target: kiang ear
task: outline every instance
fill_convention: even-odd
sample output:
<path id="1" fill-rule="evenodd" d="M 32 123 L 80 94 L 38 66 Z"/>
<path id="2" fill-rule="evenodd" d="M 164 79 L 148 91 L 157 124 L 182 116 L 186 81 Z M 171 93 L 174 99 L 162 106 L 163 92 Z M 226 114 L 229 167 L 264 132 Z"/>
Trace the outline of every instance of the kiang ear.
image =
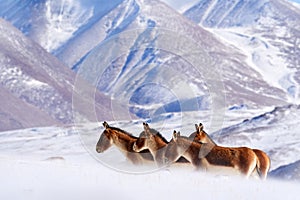
<path id="1" fill-rule="evenodd" d="M 195 124 L 195 128 L 198 133 L 199 126 L 198 128 L 198 124 Z"/>
<path id="2" fill-rule="evenodd" d="M 176 130 L 174 130 L 173 135 L 173 140 L 176 141 L 177 141 L 178 137 L 180 136 L 180 132 L 176 132 Z"/>
<path id="3" fill-rule="evenodd" d="M 144 131 L 146 136 L 149 137 L 153 134 L 150 133 L 150 129 L 148 123 L 144 122 L 143 121 Z"/>
<path id="4" fill-rule="evenodd" d="M 203 130 L 203 126 L 202 123 L 199 123 L 199 127 L 196 123 L 195 125 L 197 133 L 199 133 Z"/>
<path id="5" fill-rule="evenodd" d="M 145 132 L 148 128 L 149 130 L 149 126 L 148 123 L 144 122 L 143 121 L 143 125 Z"/>
<path id="6" fill-rule="evenodd" d="M 109 128 L 109 126 L 107 122 L 105 121 L 103 122 L 103 126 L 105 129 Z"/>
<path id="7" fill-rule="evenodd" d="M 204 128 L 202 123 L 200 123 L 198 128 L 200 133 L 200 131 L 203 131 L 203 127 Z"/>
<path id="8" fill-rule="evenodd" d="M 173 132 L 172 138 L 173 137 L 174 140 L 178 139 L 177 138 L 177 133 L 175 129 Z"/>

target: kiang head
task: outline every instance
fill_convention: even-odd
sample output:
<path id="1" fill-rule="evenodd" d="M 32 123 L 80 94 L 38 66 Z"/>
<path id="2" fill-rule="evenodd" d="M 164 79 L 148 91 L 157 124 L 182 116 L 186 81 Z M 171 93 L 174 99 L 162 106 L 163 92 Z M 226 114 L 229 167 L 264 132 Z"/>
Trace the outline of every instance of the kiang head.
<path id="1" fill-rule="evenodd" d="M 140 133 L 140 134 L 133 147 L 134 151 L 139 152 L 145 149 L 148 149 L 150 146 L 155 140 L 154 136 L 151 132 L 148 124 L 144 122 L 143 123 L 144 131 Z"/>
<path id="2" fill-rule="evenodd" d="M 199 123 L 199 125 L 195 124 L 196 131 L 194 135 L 194 141 L 202 143 L 207 143 L 207 135 L 205 131 L 203 130 L 204 128 L 202 124 L 203 123 Z"/>
<path id="3" fill-rule="evenodd" d="M 105 128 L 100 137 L 97 143 L 96 147 L 96 151 L 99 153 L 101 153 L 105 151 L 110 147 L 112 146 L 113 142 L 112 134 L 111 134 L 112 132 L 110 131 L 112 131 L 110 127 L 106 121 L 103 122 L 103 127 Z"/>

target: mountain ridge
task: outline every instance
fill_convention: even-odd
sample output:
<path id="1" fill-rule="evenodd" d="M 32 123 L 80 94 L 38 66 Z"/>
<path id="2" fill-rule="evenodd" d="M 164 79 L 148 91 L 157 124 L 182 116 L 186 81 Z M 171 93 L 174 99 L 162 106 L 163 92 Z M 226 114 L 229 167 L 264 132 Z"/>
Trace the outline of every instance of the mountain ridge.
<path id="1" fill-rule="evenodd" d="M 118 102 L 112 100 L 108 97 L 95 90 L 95 88 L 89 85 L 68 68 L 62 64 L 59 60 L 47 52 L 36 43 L 25 37 L 20 31 L 4 20 L 0 18 L 0 28 L 1 34 L 0 38 L 1 44 L 0 60 L 1 66 L 0 84 L 3 89 L 3 95 L 12 100 L 11 106 L 6 98 L 2 100 L 9 107 L 4 110 L 6 116 L 15 117 L 20 119 L 18 127 L 39 126 L 67 123 L 73 123 L 76 119 L 97 121 L 95 120 L 113 119 L 113 114 L 111 108 L 112 104 L 118 106 Z M 28 118 L 32 119 L 32 123 L 27 122 L 25 110 L 37 111 L 36 116 L 42 118 L 34 120 L 34 113 L 28 113 Z M 116 118 L 125 116 L 126 111 L 120 106 L 120 115 Z M 14 104 L 19 102 L 20 106 L 24 105 L 24 111 L 17 109 Z M 6 127 L 13 130 L 14 125 Z"/>
<path id="2" fill-rule="evenodd" d="M 70 43 L 65 43 L 56 56 L 69 67 L 75 69 L 88 82 L 112 98 L 122 101 L 122 104 L 135 114 L 142 113 L 139 117 L 146 118 L 156 113 L 156 109 L 164 110 L 163 106 L 175 102 L 187 102 L 192 101 L 200 110 L 204 108 L 202 102 L 196 102 L 204 96 L 210 96 L 211 107 L 218 107 L 224 109 L 230 108 L 234 105 L 245 105 L 249 107 L 256 108 L 273 105 L 283 105 L 290 101 L 285 89 L 297 95 L 297 88 L 290 84 L 289 77 L 285 77 L 287 88 L 279 88 L 264 79 L 264 75 L 259 72 L 248 63 L 248 55 L 241 51 L 233 45 L 226 43 L 213 32 L 200 27 L 166 5 L 157 1 L 128 0 L 111 7 L 103 17 L 89 26 L 84 24 L 84 30 L 77 35 L 73 35 Z M 186 110 L 186 104 L 182 103 L 175 110 Z M 156 91 L 155 96 L 148 95 L 147 91 Z M 51 4 L 62 9 L 61 3 Z M 77 4 L 65 8 L 67 14 L 70 7 L 81 5 Z M 113 45 L 103 48 L 110 41 Z M 107 54 L 106 58 L 97 55 L 101 54 Z M 120 44 L 115 43 L 119 36 Z M 126 47 L 119 46 L 123 41 Z M 65 17 L 62 14 L 57 16 Z M 180 88 L 187 88 L 186 91 Z M 48 3 L 53 1 L 47 0 Z M 216 73 L 212 73 L 214 69 Z"/>
<path id="3" fill-rule="evenodd" d="M 257 1 L 242 1 L 240 0 L 220 2 L 216 0 L 203 0 L 186 11 L 184 15 L 188 18 L 201 26 L 205 27 L 212 31 L 226 42 L 241 50 L 248 58 L 249 64 L 271 85 L 273 85 L 283 90 L 287 93 L 289 99 L 289 103 L 295 103 L 299 102 L 300 81 L 299 76 L 300 71 L 299 66 L 300 61 L 299 57 L 300 53 L 299 41 L 297 39 L 300 34 L 300 27 L 298 22 L 300 19 L 300 10 L 291 3 L 286 1 L 271 0 Z M 228 9 L 224 9 L 227 5 Z"/>
<path id="4" fill-rule="evenodd" d="M 135 92 L 126 90 L 136 86 L 129 83 L 132 79 L 141 86 L 147 84 L 147 79 L 151 77 L 155 84 L 155 79 L 159 79 L 152 75 L 140 76 L 137 70 L 158 74 L 165 74 L 164 69 L 158 69 L 160 65 L 169 66 L 179 66 L 172 69 L 182 71 L 178 68 L 187 69 L 191 71 L 195 69 L 186 63 L 184 64 L 178 60 L 179 57 L 175 51 L 173 56 L 167 56 L 170 52 L 162 52 L 161 47 L 158 48 L 159 45 L 165 49 L 172 48 L 172 44 L 158 44 L 154 34 L 159 34 L 159 29 L 165 29 L 170 31 L 169 34 L 175 34 L 169 37 L 177 37 L 178 45 L 180 45 L 180 41 L 189 40 L 194 42 L 197 47 L 189 50 L 191 54 L 198 53 L 201 59 L 201 54 L 204 50 L 215 64 L 215 68 L 222 75 L 226 92 L 226 96 L 229 101 L 227 105 L 232 103 L 233 99 L 237 100 L 240 104 L 251 101 L 251 106 L 258 104 L 265 105 L 269 102 L 275 104 L 284 104 L 285 96 L 279 89 L 270 86 L 258 79 L 259 75 L 249 67 L 245 61 L 246 56 L 237 51 L 228 45 L 225 45 L 208 31 L 204 30 L 172 10 L 164 4 L 156 3 L 154 8 L 150 1 L 129 1 L 132 3 L 137 2 L 139 6 L 139 13 L 123 31 L 119 30 L 120 34 L 110 38 L 112 40 L 127 32 L 130 36 L 130 30 L 139 30 L 140 36 L 131 36 L 132 43 L 126 48 L 133 49 L 128 51 L 124 50 L 123 57 L 116 60 L 108 61 L 117 64 L 112 67 L 108 66 L 102 73 L 100 69 L 93 69 L 95 73 L 100 73 L 104 77 L 110 77 L 110 80 L 103 79 L 102 83 L 111 83 L 116 86 L 101 85 L 99 89 L 113 96 L 121 94 L 123 91 L 127 91 L 127 97 L 121 96 L 128 102 L 132 96 L 138 96 Z M 101 68 L 101 64 L 96 63 L 97 60 L 96 55 L 103 53 L 101 47 L 105 42 L 109 42 L 109 38 L 92 50 L 92 53 L 88 53 L 83 62 L 77 67 L 88 66 L 94 66 L 90 68 Z M 130 4 L 122 3 L 106 17 L 112 21 L 107 24 L 122 23 L 118 17 L 114 20 L 114 16 L 125 15 L 126 8 Z M 253 99 L 250 90 L 255 85 L 264 91 L 262 95 L 270 100 L 264 100 L 257 102 L 259 99 L 253 93 Z M 191 80 L 198 80 L 193 74 L 185 75 L 187 72 L 183 70 L 179 79 L 178 84 L 182 84 L 182 79 Z M 198 95 L 205 93 L 204 86 L 197 82 L 191 84 L 197 87 L 196 92 Z M 83 70 L 79 73 L 88 80 L 91 73 Z M 123 77 L 125 71 L 131 78 L 128 83 Z M 243 76 L 249 77 L 247 83 L 239 78 Z M 242 94 L 236 97 L 234 90 L 238 91 Z M 162 99 L 161 102 L 166 103 L 170 103 L 171 101 Z M 147 94 L 138 94 L 141 98 Z M 232 77 L 239 80 L 231 81 Z M 200 52 L 197 52 L 197 48 L 201 48 Z M 275 97 L 274 93 L 280 94 Z M 106 71 L 111 73 L 105 75 Z M 237 76 L 233 74 L 239 74 L 242 76 Z M 138 87 L 136 90 L 142 91 Z M 203 72 L 207 69 L 202 68 Z M 134 11 L 134 5 L 131 10 Z M 118 48 L 114 51 L 120 51 Z M 189 79 L 185 77 L 194 77 Z M 131 71 L 128 69 L 136 69 Z M 108 26 L 107 30 L 111 29 Z M 112 71 L 115 79 L 112 76 Z M 162 84 L 162 81 L 157 84 Z M 248 93 L 249 95 L 242 95 Z"/>

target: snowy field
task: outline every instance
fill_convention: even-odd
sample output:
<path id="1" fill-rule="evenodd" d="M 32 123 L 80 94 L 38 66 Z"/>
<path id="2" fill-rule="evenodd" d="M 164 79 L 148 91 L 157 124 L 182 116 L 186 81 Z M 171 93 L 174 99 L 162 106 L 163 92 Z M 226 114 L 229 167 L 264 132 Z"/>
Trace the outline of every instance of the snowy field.
<path id="1" fill-rule="evenodd" d="M 295 182 L 270 179 L 264 181 L 253 179 L 246 180 L 238 177 L 217 176 L 197 171 L 188 166 L 181 167 L 175 166 L 158 170 L 155 165 L 150 165 L 137 167 L 130 164 L 116 148 L 112 147 L 102 154 L 96 154 L 95 145 L 103 129 L 101 123 L 82 124 L 66 127 L 44 127 L 4 132 L 0 133 L 0 178 L 0 185 L 1 189 L 0 199 L 112 199 L 184 199 L 197 198 L 220 199 L 298 199 L 300 182 Z M 210 113 L 203 112 L 198 120 L 195 113 L 185 114 L 191 118 L 190 123 L 181 127 L 179 115 L 174 114 L 163 120 L 150 122 L 150 126 L 158 130 L 169 140 L 174 129 L 179 130 L 187 136 L 194 131 L 194 124 L 200 120 L 205 124 L 210 124 L 205 116 Z M 241 115 L 241 111 L 231 111 L 226 113 L 224 127 L 231 126 L 241 121 L 241 117 L 246 118 L 257 115 L 256 111 L 248 111 Z M 112 126 L 116 126 L 138 135 L 142 130 L 142 121 L 134 121 L 130 122 L 120 121 L 118 122 L 109 122 Z M 282 164 L 275 162 L 293 163 L 288 156 L 284 162 L 282 158 L 275 161 L 274 165 L 279 166 Z M 269 148 L 274 144 L 265 144 Z M 293 158 L 297 159 L 298 155 Z"/>
<path id="2" fill-rule="evenodd" d="M 194 198 L 205 199 L 298 199 L 299 191 L 299 184 L 295 184 L 268 180 L 264 182 L 256 180 L 249 180 L 235 179 L 224 177 L 214 177 L 191 170 L 181 171 L 183 170 L 164 171 L 148 174 L 136 175 L 117 172 L 103 166 L 96 162 L 78 164 L 61 161 L 35 161 L 15 159 L 8 159 L 1 157 L 1 185 L 2 191 L 0 194 L 1 199 L 107 199 L 189 199 Z"/>

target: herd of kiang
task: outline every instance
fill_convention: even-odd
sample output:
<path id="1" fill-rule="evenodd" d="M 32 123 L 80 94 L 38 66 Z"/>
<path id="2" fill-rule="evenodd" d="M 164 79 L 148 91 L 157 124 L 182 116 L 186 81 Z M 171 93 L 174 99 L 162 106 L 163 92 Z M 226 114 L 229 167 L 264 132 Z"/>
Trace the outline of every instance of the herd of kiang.
<path id="1" fill-rule="evenodd" d="M 207 171 L 212 171 L 216 170 L 221 171 L 229 171 L 247 177 L 254 175 L 258 175 L 262 179 L 266 179 L 270 166 L 270 160 L 266 153 L 257 149 L 251 149 L 247 147 L 228 147 L 218 146 L 204 130 L 201 123 L 195 125 L 196 129 L 189 137 L 183 136 L 178 132 L 174 131 L 172 139 L 168 141 L 157 131 L 149 127 L 148 123 L 143 123 L 144 129 L 140 134 L 138 138 L 129 133 L 119 128 L 109 126 L 108 122 L 103 122 L 104 130 L 96 146 L 96 150 L 99 154 L 103 152 L 113 145 L 123 152 L 128 160 L 137 165 L 142 164 L 146 161 L 149 162 L 154 162 L 159 166 L 169 166 L 174 163 L 180 164 L 181 163 L 189 164 L 200 170 Z"/>

